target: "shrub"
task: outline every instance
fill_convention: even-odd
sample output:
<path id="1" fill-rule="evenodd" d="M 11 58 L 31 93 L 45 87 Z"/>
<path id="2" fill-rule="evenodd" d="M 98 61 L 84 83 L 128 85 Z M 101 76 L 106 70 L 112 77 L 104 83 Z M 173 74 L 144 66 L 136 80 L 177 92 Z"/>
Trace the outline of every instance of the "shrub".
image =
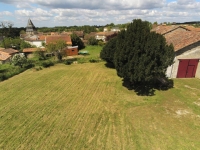
<path id="1" fill-rule="evenodd" d="M 66 60 L 64 63 L 64 64 L 69 65 L 71 65 L 73 62 L 73 60 Z"/>
<path id="2" fill-rule="evenodd" d="M 3 70 L 0 74 L 0 81 L 2 81 L 12 77 L 13 76 L 18 74 L 26 70 L 25 68 L 20 68 L 19 66 L 7 65 L 2 65 L 0 68 L 0 70 L 4 69 L 4 72 Z M 5 70 L 6 69 L 6 72 Z"/>
<path id="3" fill-rule="evenodd" d="M 36 71 L 42 70 L 42 67 L 41 66 L 37 66 L 32 69 Z"/>
<path id="4" fill-rule="evenodd" d="M 41 65 L 45 68 L 49 67 L 54 65 L 55 64 L 51 61 L 43 61 Z"/>
<path id="5" fill-rule="evenodd" d="M 92 58 L 88 61 L 91 63 L 96 63 L 100 61 L 97 59 Z"/>

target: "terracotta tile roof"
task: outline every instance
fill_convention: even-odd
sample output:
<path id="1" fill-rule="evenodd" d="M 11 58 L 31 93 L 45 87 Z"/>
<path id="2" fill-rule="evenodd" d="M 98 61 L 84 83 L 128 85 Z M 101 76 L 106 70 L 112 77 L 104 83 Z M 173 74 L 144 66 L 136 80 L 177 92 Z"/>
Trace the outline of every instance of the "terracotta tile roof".
<path id="1" fill-rule="evenodd" d="M 97 32 L 96 35 L 101 36 L 107 36 L 118 33 L 114 31 L 110 31 L 108 32 Z"/>
<path id="2" fill-rule="evenodd" d="M 74 34 L 72 32 L 68 32 L 64 31 L 60 34 L 63 35 L 67 35 L 65 34 L 69 35 Z"/>
<path id="3" fill-rule="evenodd" d="M 47 51 L 46 50 L 45 48 L 27 48 L 23 49 L 23 52 L 26 53 L 31 53 L 39 50 L 43 51 Z"/>
<path id="4" fill-rule="evenodd" d="M 150 31 L 154 31 L 165 36 L 166 40 L 168 44 L 172 43 L 174 47 L 174 50 L 177 51 L 185 47 L 195 43 L 199 41 L 200 41 L 200 32 L 195 32 L 197 31 L 193 30 L 193 27 L 189 26 L 181 26 L 174 25 L 170 26 L 158 26 Z M 183 29 L 184 30 L 179 30 L 179 29 Z"/>
<path id="5" fill-rule="evenodd" d="M 162 25 L 158 26 L 152 29 L 151 31 L 153 31 L 157 33 L 162 34 L 162 35 L 172 31 L 180 27 L 179 25 L 169 25 L 171 26 L 165 25 Z"/>
<path id="6" fill-rule="evenodd" d="M 200 32 L 200 28 L 199 27 L 197 28 L 193 26 L 182 26 L 185 28 L 191 31 L 193 31 Z"/>
<path id="7" fill-rule="evenodd" d="M 39 35 L 38 38 L 38 40 L 45 41 L 46 36 L 44 35 Z"/>
<path id="8" fill-rule="evenodd" d="M 63 40 L 66 41 L 67 46 L 68 45 L 72 45 L 71 37 L 68 35 L 54 35 L 50 36 L 46 36 L 46 44 L 53 43 L 59 40 Z"/>
<path id="9" fill-rule="evenodd" d="M 1 49 L 0 51 L 8 54 L 11 55 L 19 52 L 20 51 L 10 48 L 6 49 Z"/>
<path id="10" fill-rule="evenodd" d="M 4 61 L 10 58 L 12 56 L 10 55 L 9 54 L 2 51 L 0 51 L 0 60 L 3 60 Z"/>
<path id="11" fill-rule="evenodd" d="M 170 43 L 168 44 L 172 43 L 174 47 L 174 50 L 177 51 L 185 47 L 195 43 L 199 41 L 200 41 L 200 33 L 191 31 L 186 31 L 188 32 L 175 32 L 171 34 L 166 34 L 165 36 L 167 43 Z"/>

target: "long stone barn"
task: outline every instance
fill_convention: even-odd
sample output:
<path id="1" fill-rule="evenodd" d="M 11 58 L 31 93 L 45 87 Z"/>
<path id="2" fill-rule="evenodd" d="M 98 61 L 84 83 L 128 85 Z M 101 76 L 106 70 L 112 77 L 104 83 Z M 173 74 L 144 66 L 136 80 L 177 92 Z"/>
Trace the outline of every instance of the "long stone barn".
<path id="1" fill-rule="evenodd" d="M 197 30 L 192 30 L 182 26 L 176 26 L 172 25 L 174 26 L 159 26 L 155 28 L 152 30 L 165 36 L 166 40 L 168 44 L 172 43 L 174 47 L 175 55 L 175 57 L 173 65 L 168 67 L 166 73 L 169 78 L 192 78 L 197 77 L 195 78 L 200 78 L 200 32 L 197 32 Z"/>

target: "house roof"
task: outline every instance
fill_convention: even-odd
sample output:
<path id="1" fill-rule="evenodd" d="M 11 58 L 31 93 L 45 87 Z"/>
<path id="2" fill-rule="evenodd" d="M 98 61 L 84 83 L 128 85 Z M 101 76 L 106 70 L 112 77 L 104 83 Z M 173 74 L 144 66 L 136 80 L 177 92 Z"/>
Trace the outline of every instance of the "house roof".
<path id="1" fill-rule="evenodd" d="M 200 32 L 200 28 L 199 27 L 197 28 L 193 26 L 188 26 L 190 25 L 186 26 L 182 26 L 185 28 L 191 31 L 193 31 Z"/>
<path id="2" fill-rule="evenodd" d="M 46 36 L 46 44 L 53 43 L 56 41 L 61 40 L 67 41 L 66 42 L 67 45 L 72 45 L 71 37 L 68 35 L 53 35 L 51 36 Z"/>
<path id="3" fill-rule="evenodd" d="M 46 49 L 44 48 L 26 48 L 22 50 L 24 51 L 22 52 L 27 53 L 31 53 L 37 51 L 46 51 Z"/>
<path id="4" fill-rule="evenodd" d="M 9 55 L 11 55 L 19 52 L 20 51 L 10 48 L 6 48 L 8 49 L 0 49 L 0 51 L 8 54 Z"/>
<path id="5" fill-rule="evenodd" d="M 159 26 L 158 26 L 152 29 L 153 30 L 150 30 L 163 35 L 172 31 L 182 26 L 176 25 L 169 25 L 171 26 L 165 25 L 161 25 Z"/>
<path id="6" fill-rule="evenodd" d="M 151 31 L 155 31 L 157 33 L 164 35 L 168 44 L 173 44 L 175 52 L 181 49 L 197 42 L 200 41 L 200 32 L 195 32 L 197 31 L 192 28 L 194 27 L 188 26 L 182 26 L 176 25 L 166 26 L 160 25 L 162 26 L 157 26 L 157 27 L 151 30 Z M 179 28 L 184 29 L 186 30 L 175 30 Z"/>
<path id="7" fill-rule="evenodd" d="M 69 35 L 74 34 L 72 32 L 68 32 L 64 31 L 60 34 L 63 35 L 67 35 L 65 34 Z"/>
<path id="8" fill-rule="evenodd" d="M 44 35 L 38 35 L 38 40 L 45 41 L 46 36 Z"/>
<path id="9" fill-rule="evenodd" d="M 2 51 L 0 51 L 0 60 L 3 60 L 4 61 L 10 58 L 12 56 L 10 55 L 9 54 Z"/>
<path id="10" fill-rule="evenodd" d="M 109 36 L 117 33 L 114 31 L 110 31 L 108 32 L 97 32 L 96 35 L 101 36 Z"/>
<path id="11" fill-rule="evenodd" d="M 170 43 L 168 44 L 172 43 L 174 47 L 174 50 L 177 51 L 185 47 L 200 41 L 200 33 L 192 31 L 189 31 L 185 32 L 175 32 L 172 34 L 166 34 L 165 36 L 167 43 Z"/>

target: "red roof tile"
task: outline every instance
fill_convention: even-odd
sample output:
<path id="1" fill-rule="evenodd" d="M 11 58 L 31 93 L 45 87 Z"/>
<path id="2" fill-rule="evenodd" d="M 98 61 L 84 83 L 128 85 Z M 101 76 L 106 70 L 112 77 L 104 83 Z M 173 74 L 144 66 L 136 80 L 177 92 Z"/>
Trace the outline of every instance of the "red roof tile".
<path id="1" fill-rule="evenodd" d="M 1 52 L 4 52 L 10 55 L 14 54 L 19 52 L 20 51 L 10 48 L 6 49 L 0 49 Z"/>
<path id="2" fill-rule="evenodd" d="M 199 41 L 200 41 L 200 33 L 191 31 L 186 31 L 188 32 L 175 32 L 172 34 L 166 34 L 165 36 L 167 43 L 170 43 L 168 44 L 172 43 L 174 47 L 174 50 L 177 51 L 185 47 L 195 43 Z"/>
<path id="3" fill-rule="evenodd" d="M 59 40 L 63 40 L 66 41 L 67 46 L 68 45 L 72 45 L 71 37 L 68 35 L 54 35 L 50 36 L 46 36 L 46 44 L 53 43 Z"/>
<path id="4" fill-rule="evenodd" d="M 191 26 L 188 28 L 185 26 L 177 26 L 174 25 L 170 26 L 159 26 L 151 30 L 152 31 L 154 31 L 165 36 L 167 43 L 170 44 L 172 43 L 174 47 L 174 50 L 177 51 L 185 47 L 195 43 L 199 41 L 200 41 L 200 32 L 196 32 Z"/>
<path id="5" fill-rule="evenodd" d="M 0 51 L 0 60 L 4 60 L 3 61 L 8 59 L 12 56 L 7 53 Z"/>
<path id="6" fill-rule="evenodd" d="M 23 49 L 24 54 L 25 53 L 29 53 L 37 51 L 46 51 L 46 49 L 44 48 L 27 48 Z"/>

